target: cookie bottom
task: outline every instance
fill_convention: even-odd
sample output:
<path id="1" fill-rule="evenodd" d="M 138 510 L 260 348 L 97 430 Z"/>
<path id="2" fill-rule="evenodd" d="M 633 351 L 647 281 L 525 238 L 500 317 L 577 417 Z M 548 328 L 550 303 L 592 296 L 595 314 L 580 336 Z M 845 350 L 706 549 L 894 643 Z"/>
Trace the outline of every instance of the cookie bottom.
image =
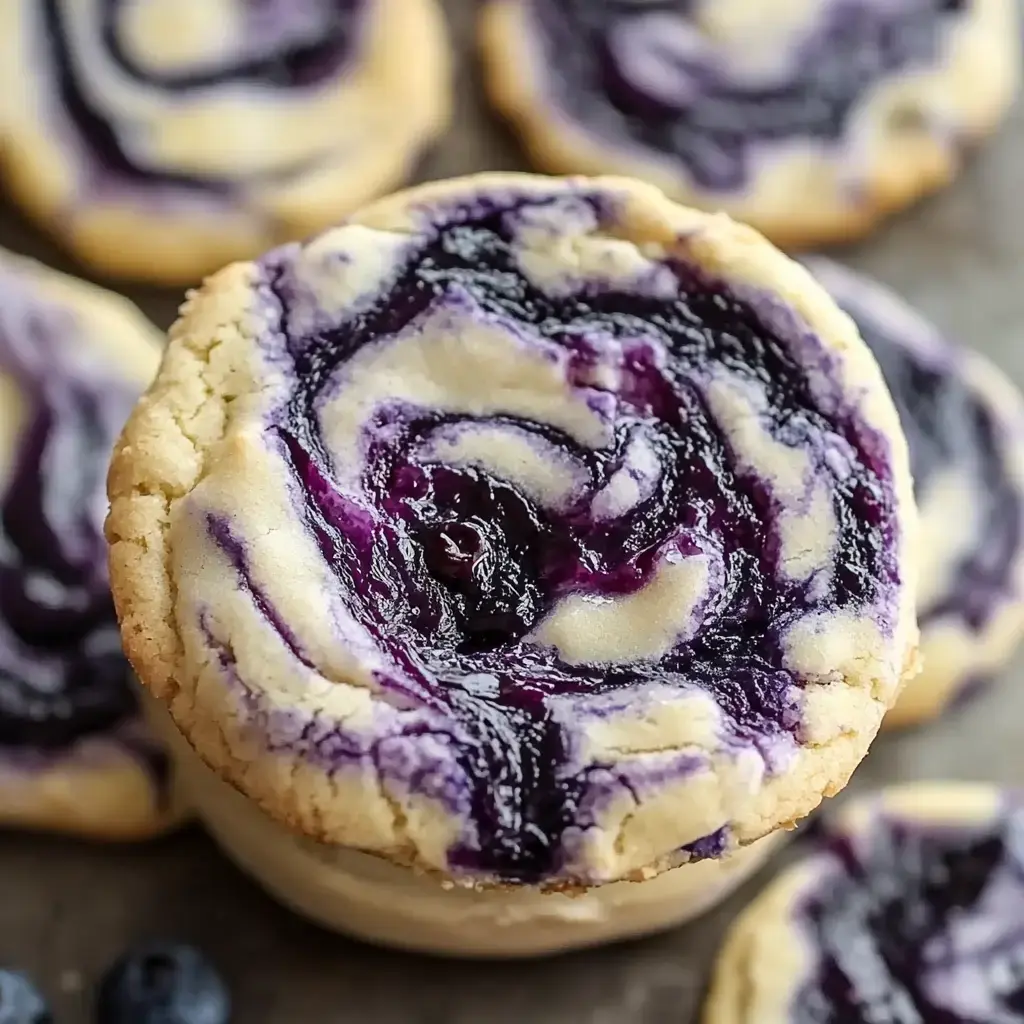
<path id="1" fill-rule="evenodd" d="M 374 943 L 434 955 L 488 959 L 537 957 L 633 938 L 674 927 L 703 913 L 728 895 L 763 864 L 779 843 L 783 833 L 773 834 L 724 858 L 682 866 L 646 881 L 613 883 L 581 894 L 541 893 L 536 890 L 502 891 L 453 888 L 369 854 L 325 846 L 296 835 L 272 820 L 206 766 L 159 708 L 151 712 L 175 757 L 183 784 L 200 818 L 227 855 L 283 904 L 328 929 Z"/>

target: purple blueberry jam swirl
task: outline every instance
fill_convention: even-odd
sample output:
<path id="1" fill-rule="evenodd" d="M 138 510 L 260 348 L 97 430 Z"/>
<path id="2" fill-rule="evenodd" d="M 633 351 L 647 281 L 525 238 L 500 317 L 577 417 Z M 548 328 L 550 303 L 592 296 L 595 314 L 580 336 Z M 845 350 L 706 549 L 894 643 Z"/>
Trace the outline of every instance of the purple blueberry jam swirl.
<path id="1" fill-rule="evenodd" d="M 899 328 L 871 309 L 852 274 L 835 268 L 824 278 L 827 288 L 834 282 L 833 297 L 856 322 L 862 336 L 877 359 L 897 407 L 909 447 L 916 495 L 923 514 L 929 514 L 929 487 L 939 472 L 957 472 L 971 482 L 971 498 L 978 512 L 974 546 L 959 557 L 950 588 L 918 610 L 922 629 L 939 619 L 956 616 L 973 629 L 983 629 L 1014 590 L 1013 576 L 1022 541 L 1024 500 L 1008 471 L 1005 458 L 1006 425 L 999 421 L 993 407 L 966 378 L 956 352 L 934 337 L 925 345 L 900 335 Z"/>
<path id="2" fill-rule="evenodd" d="M 982 510 L 975 548 L 960 562 L 955 574 L 956 588 L 919 612 L 920 626 L 955 613 L 975 629 L 984 627 L 1012 589 L 1011 578 L 1021 544 L 1021 525 L 1024 518 L 1020 493 L 1008 477 L 1001 453 L 1000 429 L 991 410 L 964 381 L 954 365 L 931 365 L 875 329 L 861 324 L 862 336 L 877 357 L 894 399 L 909 443 L 916 493 L 924 496 L 936 471 L 959 464 L 978 485 L 973 497 Z"/>
<path id="3" fill-rule="evenodd" d="M 968 0 L 906 0 L 882 5 L 860 0 L 833 0 L 803 36 L 794 39 L 785 74 L 739 77 L 727 54 L 704 33 L 695 19 L 695 0 L 664 0 L 641 4 L 618 0 L 524 0 L 533 16 L 550 99 L 570 119 L 600 137 L 680 161 L 698 186 L 715 191 L 742 190 L 752 177 L 752 161 L 765 145 L 812 139 L 831 144 L 842 141 L 857 107 L 882 78 L 933 66 L 940 59 L 942 30 L 966 9 Z"/>
<path id="4" fill-rule="evenodd" d="M 815 976 L 801 988 L 789 1014 L 793 1024 L 863 1024 L 870 1021 L 898 1024 L 1013 1024 L 1024 1020 L 1024 817 L 1017 808 L 980 827 L 944 827 L 903 820 L 884 821 L 855 843 L 845 838 L 835 839 L 828 849 L 837 869 L 799 910 L 821 958 Z"/>
<path id="5" fill-rule="evenodd" d="M 83 362 L 81 331 L 71 312 L 25 299 L 26 282 L 6 274 L 0 285 L 0 374 L 13 379 L 28 409 L 7 480 L 0 482 L 0 747 L 59 752 L 83 737 L 113 729 L 136 714 L 129 667 L 123 655 L 108 584 L 102 522 L 105 509 L 105 479 L 109 453 L 137 397 L 135 390 Z"/>
<path id="6" fill-rule="evenodd" d="M 316 89 L 337 76 L 349 60 L 358 41 L 363 0 L 323 0 L 240 2 L 245 38 L 227 66 L 213 66 L 198 59 L 194 67 L 170 71 L 147 67 L 129 48 L 122 28 L 129 0 L 94 0 L 95 13 L 87 27 L 94 36 L 87 50 L 74 32 L 73 0 L 40 0 L 42 27 L 48 59 L 55 70 L 58 100 L 87 153 L 102 172 L 126 184 L 145 183 L 229 194 L 243 184 L 236 178 L 193 173 L 140 160 L 129 146 L 139 127 L 103 100 L 104 90 L 95 62 L 105 61 L 105 73 L 118 79 L 118 88 L 146 97 L 149 103 L 173 107 L 220 90 L 248 89 L 274 103 L 284 92 Z M 274 168 L 272 180 L 282 180 L 310 169 L 309 160 L 297 165 Z"/>
<path id="7" fill-rule="evenodd" d="M 785 630 L 806 615 L 865 614 L 888 636 L 894 624 L 899 527 L 888 443 L 824 377 L 835 364 L 820 340 L 799 327 L 775 328 L 778 305 L 766 297 L 745 299 L 689 263 L 657 261 L 660 287 L 584 277 L 557 288 L 543 287 L 521 267 L 519 231 L 530 217 L 562 210 L 566 193 L 526 197 L 511 191 L 430 207 L 429 222 L 397 255 L 387 283 L 320 328 L 301 312 L 308 290 L 298 245 L 277 250 L 262 261 L 268 324 L 260 345 L 289 388 L 270 412 L 267 435 L 286 468 L 297 515 L 336 579 L 344 605 L 392 668 L 374 673 L 382 696 L 394 707 L 425 712 L 399 739 L 411 746 L 428 730 L 457 761 L 468 823 L 449 856 L 453 870 L 531 884 L 557 875 L 566 864 L 570 834 L 588 826 L 589 793 L 614 764 L 580 765 L 564 703 L 612 702 L 659 687 L 708 694 L 721 710 L 737 743 L 801 742 L 800 678 L 785 662 Z M 336 471 L 341 449 L 331 449 L 323 419 L 354 365 L 450 316 L 461 318 L 449 331 L 498 330 L 513 348 L 517 337 L 565 362 L 568 388 L 607 425 L 608 444 L 590 446 L 562 428 L 522 416 L 458 414 L 412 400 L 379 401 L 364 424 L 358 500 Z M 714 551 L 721 560 L 698 629 L 657 655 L 613 662 L 572 658 L 534 634 L 555 606 L 569 598 L 612 599 L 641 592 L 666 562 Z M 798 580 L 782 569 L 780 514 L 771 482 L 739 461 L 707 401 L 711 381 L 720 377 L 765 392 L 764 428 L 778 443 L 809 454 L 834 517 L 834 541 L 825 571 Z M 515 431 L 578 467 L 584 483 L 572 499 L 556 509 L 495 470 L 430 454 L 433 438 L 482 429 Z M 316 661 L 276 606 L 229 514 L 204 512 L 209 538 L 231 562 L 254 608 L 301 665 Z M 645 481 L 632 507 L 598 514 L 600 496 L 640 446 L 647 453 Z M 335 726 L 320 746 L 332 769 L 361 757 L 353 734 Z M 618 217 L 608 196 L 572 193 L 572 202 L 612 233 Z M 206 625 L 208 639 L 229 675 L 238 669 L 230 648 Z M 618 381 L 601 380 L 595 368 L 610 350 L 619 362 Z M 695 858 L 722 848 L 721 836 L 693 845 Z M 499 386 L 482 375 L 478 394 L 495 394 Z M 312 724 L 300 730 L 304 743 L 317 731 Z"/>

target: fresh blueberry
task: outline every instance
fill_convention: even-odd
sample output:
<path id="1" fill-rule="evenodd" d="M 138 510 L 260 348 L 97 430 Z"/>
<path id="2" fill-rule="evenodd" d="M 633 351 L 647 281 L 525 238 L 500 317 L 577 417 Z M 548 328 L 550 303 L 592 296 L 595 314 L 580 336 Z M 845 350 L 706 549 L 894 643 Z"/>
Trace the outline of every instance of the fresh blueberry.
<path id="1" fill-rule="evenodd" d="M 26 976 L 16 971 L 4 969 L 0 969 L 0 1024 L 52 1024 L 53 1018 L 47 1004 L 38 990 Z"/>
<path id="2" fill-rule="evenodd" d="M 111 967 L 101 981 L 97 997 L 97 1024 L 227 1024 L 230 1016 L 230 997 L 226 986 L 217 971 L 199 951 L 187 945 L 165 942 L 155 942 L 140 947 L 126 954 Z"/>

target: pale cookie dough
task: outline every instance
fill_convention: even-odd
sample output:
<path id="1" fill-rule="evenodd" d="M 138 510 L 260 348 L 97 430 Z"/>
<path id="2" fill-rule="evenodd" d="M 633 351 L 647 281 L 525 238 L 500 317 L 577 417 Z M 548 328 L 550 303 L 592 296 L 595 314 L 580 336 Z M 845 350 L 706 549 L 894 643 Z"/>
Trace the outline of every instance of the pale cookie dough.
<path id="1" fill-rule="evenodd" d="M 1024 400 L 1014 385 L 982 355 L 953 345 L 888 289 L 829 260 L 807 259 L 808 267 L 854 321 L 878 360 L 897 406 L 908 442 L 921 524 L 918 605 L 923 671 L 907 685 L 884 725 L 903 726 L 933 718 L 956 699 L 973 691 L 1004 667 L 1024 635 Z"/>
<path id="2" fill-rule="evenodd" d="M 124 642 L 139 675 L 207 765 L 295 834 L 426 870 L 458 885 L 576 890 L 724 855 L 800 818 L 845 784 L 917 659 L 914 599 L 916 517 L 905 442 L 881 375 L 851 323 L 807 273 L 748 228 L 674 205 L 652 187 L 628 180 L 485 175 L 420 187 L 369 206 L 336 230 L 220 272 L 186 302 L 159 377 L 128 423 L 110 471 L 111 571 Z"/>
<path id="3" fill-rule="evenodd" d="M 484 0 L 480 37 L 489 89 L 494 105 L 517 127 L 536 165 L 553 172 L 629 174 L 650 181 L 681 202 L 725 212 L 756 227 L 780 245 L 798 247 L 862 236 L 884 217 L 952 179 L 968 147 L 995 129 L 1018 91 L 1020 39 L 1017 0 L 594 0 Z"/>
<path id="4" fill-rule="evenodd" d="M 157 371 L 160 335 L 135 307 L 119 297 L 6 253 L 0 253 L 0 827 L 18 826 L 116 840 L 139 839 L 164 831 L 182 818 L 181 803 L 166 755 L 147 733 L 138 708 L 131 670 L 123 655 L 108 584 L 106 547 L 102 530 L 106 504 L 103 486 L 112 446 L 135 401 Z"/>
<path id="5" fill-rule="evenodd" d="M 677 926 L 700 915 L 733 891 L 763 865 L 787 833 L 778 832 L 724 855 L 677 867 L 645 882 L 619 881 L 577 893 L 545 893 L 528 886 L 483 890 L 451 886 L 369 854 L 319 843 L 292 832 L 268 816 L 209 769 L 168 721 L 165 734 L 174 746 L 175 762 L 196 808 L 223 849 L 282 902 L 325 927 L 372 942 L 430 954 L 484 959 L 535 957 L 631 938 Z"/>
<path id="6" fill-rule="evenodd" d="M 986 785 L 949 782 L 898 786 L 849 803 L 820 847 L 773 882 L 734 924 L 719 958 L 702 1022 L 707 1024 L 1019 1024 L 1024 1021 L 1024 817 L 1020 797 Z"/>
<path id="7" fill-rule="evenodd" d="M 449 52 L 437 0 L 83 0 L 5 0 L 0 6 L 2 164 L 8 188 L 20 204 L 90 266 L 105 273 L 169 284 L 191 284 L 233 259 L 254 257 L 270 246 L 320 230 L 369 199 L 399 185 L 447 123 L 450 100 Z"/>

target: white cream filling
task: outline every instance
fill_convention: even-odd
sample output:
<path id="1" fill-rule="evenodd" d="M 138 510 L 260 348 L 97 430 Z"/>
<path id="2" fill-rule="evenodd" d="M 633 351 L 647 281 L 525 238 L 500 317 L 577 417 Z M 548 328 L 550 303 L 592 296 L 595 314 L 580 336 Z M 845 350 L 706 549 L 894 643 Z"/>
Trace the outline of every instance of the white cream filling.
<path id="1" fill-rule="evenodd" d="M 358 68 L 319 84 L 316 89 L 275 90 L 272 101 L 255 103 L 253 89 L 243 83 L 219 84 L 170 98 L 164 86 L 139 82 L 111 60 L 99 28 L 104 23 L 99 0 L 61 0 L 74 72 L 87 95 L 117 128 L 119 144 L 136 165 L 170 168 L 188 173 L 235 177 L 263 174 L 304 161 L 311 164 L 358 141 L 365 143 L 371 120 L 381 124 L 368 90 L 359 90 Z M 239 59 L 229 41 L 237 38 L 245 23 L 240 4 L 219 0 L 136 0 L 117 23 L 129 50 L 142 63 L 157 71 L 173 72 L 184 67 L 209 67 Z M 334 134 L 324 134 L 325 122 L 336 126 Z"/>
<path id="2" fill-rule="evenodd" d="M 627 664 L 663 656 L 677 643 L 693 636 L 700 627 L 710 599 L 723 578 L 721 565 L 704 554 L 686 557 L 672 551 L 661 563 L 645 586 L 630 595 L 612 597 L 578 593 L 560 599 L 531 636 L 535 642 L 556 648 L 561 659 L 570 664 Z"/>
<path id="3" fill-rule="evenodd" d="M 507 423 L 477 423 L 469 422 L 445 428 L 431 436 L 418 452 L 419 458 L 425 461 L 437 461 L 453 466 L 466 466 L 483 469 L 498 479 L 510 483 L 547 509 L 565 509 L 583 494 L 590 480 L 590 475 L 584 466 L 560 447 L 532 432 Z"/>
<path id="4" fill-rule="evenodd" d="M 157 73 L 172 74 L 212 67 L 219 61 L 233 59 L 231 44 L 240 38 L 245 26 L 243 5 L 236 0 L 130 0 L 121 6 L 117 28 L 126 50 L 141 65 Z M 87 9 L 88 5 L 79 1 L 64 6 Z"/>
<path id="5" fill-rule="evenodd" d="M 745 0 L 699 0 L 693 19 L 700 29 L 715 45 L 719 62 L 727 66 L 734 81 L 762 87 L 801 70 L 796 65 L 797 46 L 821 24 L 829 5 L 829 0 L 758 0 L 757 4 Z"/>
<path id="6" fill-rule="evenodd" d="M 978 505 L 973 493 L 980 484 L 954 468 L 938 470 L 929 480 L 919 500 L 920 548 L 923 556 L 920 560 L 918 582 L 918 607 L 923 610 L 958 588 L 956 574 L 963 560 L 970 554 L 977 542 L 981 525 Z"/>
<path id="7" fill-rule="evenodd" d="M 878 684 L 885 680 L 900 681 L 903 665 L 894 664 L 895 657 L 878 624 L 868 615 L 861 615 L 852 610 L 811 612 L 796 620 L 783 635 L 784 666 L 790 671 L 807 679 L 843 683 L 847 679 L 869 679 Z M 893 696 L 887 692 L 874 692 L 874 698 L 886 700 Z M 852 694 L 861 692 L 851 689 Z"/>
<path id="8" fill-rule="evenodd" d="M 799 581 L 806 580 L 818 573 L 827 574 L 831 572 L 838 535 L 831 495 L 832 481 L 818 474 L 806 450 L 787 446 L 773 437 L 766 424 L 767 399 L 763 390 L 752 381 L 741 381 L 719 375 L 714 377 L 706 389 L 707 404 L 735 453 L 738 470 L 756 472 L 770 487 L 776 503 L 780 546 L 780 567 L 789 578 Z"/>
<path id="9" fill-rule="evenodd" d="M 290 324 L 294 333 L 301 335 L 313 332 L 325 322 L 333 325 L 360 308 L 361 300 L 378 298 L 394 275 L 412 241 L 412 236 L 353 224 L 328 230 L 303 246 L 294 258 L 293 278 L 298 282 L 289 310 Z"/>
<path id="10" fill-rule="evenodd" d="M 701 84 L 693 72 L 701 70 L 715 59 L 711 41 L 689 17 L 665 11 L 642 12 L 636 15 L 623 17 L 612 28 L 610 43 L 620 71 L 637 90 L 669 106 L 685 107 L 700 97 Z"/>
<path id="11" fill-rule="evenodd" d="M 664 250 L 656 246 L 642 249 L 633 242 L 599 233 L 596 215 L 591 205 L 578 198 L 569 197 L 524 209 L 516 214 L 511 225 L 517 248 L 517 261 L 520 270 L 529 281 L 550 295 L 567 294 L 577 289 L 580 283 L 597 281 L 609 286 L 634 287 L 642 283 L 644 293 L 668 299 L 678 294 L 679 286 L 676 276 L 663 262 Z"/>
<path id="12" fill-rule="evenodd" d="M 482 419 L 505 415 L 558 427 L 584 446 L 596 448 L 610 442 L 610 426 L 586 400 L 586 395 L 567 383 L 567 354 L 565 350 L 537 339 L 518 338 L 502 325 L 482 320 L 470 304 L 460 308 L 450 302 L 432 311 L 425 319 L 402 334 L 364 347 L 345 365 L 329 398 L 320 410 L 321 427 L 334 460 L 335 475 L 346 489 L 357 490 L 362 466 L 362 432 L 379 407 L 403 403 L 420 408 Z"/>
<path id="13" fill-rule="evenodd" d="M 598 521 L 614 519 L 627 513 L 653 494 L 661 473 L 661 466 L 656 453 L 648 441 L 642 434 L 638 434 L 629 443 L 621 465 L 602 488 L 596 492 L 591 504 L 591 516 Z"/>
<path id="14" fill-rule="evenodd" d="M 700 100 L 702 92 L 701 74 L 725 74 L 734 84 L 762 89 L 801 71 L 796 65 L 799 44 L 818 28 L 827 9 L 825 0 L 711 0 L 703 0 L 692 13 L 657 10 L 645 11 L 642 4 L 633 12 L 625 12 L 613 26 L 610 43 L 620 71 L 640 91 L 671 107 L 685 108 Z"/>

